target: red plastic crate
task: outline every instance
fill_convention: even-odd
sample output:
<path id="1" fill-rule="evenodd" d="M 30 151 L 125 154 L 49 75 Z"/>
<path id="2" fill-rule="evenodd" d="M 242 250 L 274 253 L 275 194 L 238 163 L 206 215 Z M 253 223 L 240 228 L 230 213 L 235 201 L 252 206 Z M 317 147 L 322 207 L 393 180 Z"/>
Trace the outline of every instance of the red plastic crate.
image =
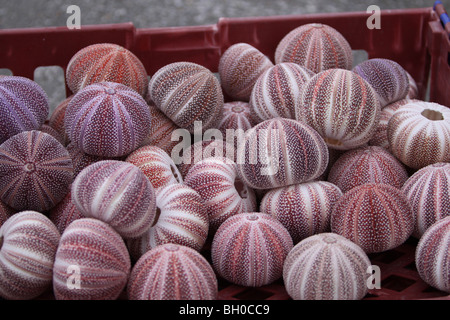
<path id="1" fill-rule="evenodd" d="M 0 30 L 0 68 L 10 69 L 14 75 L 27 77 L 33 80 L 35 68 L 46 66 L 60 66 L 65 72 L 68 62 L 77 51 L 91 44 L 104 42 L 115 43 L 123 46 L 134 52 L 143 63 L 149 75 L 153 75 L 159 68 L 176 61 L 188 61 L 200 64 L 217 73 L 220 55 L 233 43 L 246 42 L 257 48 L 273 60 L 275 50 L 278 43 L 288 32 L 296 27 L 307 23 L 318 22 L 330 25 L 343 34 L 354 50 L 366 50 L 369 58 L 389 58 L 401 64 L 416 80 L 419 91 L 419 98 L 425 99 L 429 89 L 429 100 L 450 107 L 450 39 L 432 7 L 400 10 L 381 10 L 381 29 L 368 29 L 365 24 L 370 15 L 365 12 L 356 12 L 244 18 L 221 18 L 217 24 L 200 26 L 141 29 L 136 29 L 132 23 L 105 25 L 82 26 L 81 30 L 72 30 L 62 27 Z M 398 248 L 383 253 L 370 255 L 372 263 L 381 267 L 382 285 L 380 290 L 371 290 L 365 299 L 450 299 L 448 293 L 441 292 L 430 287 L 421 280 L 415 268 L 414 257 L 417 240 L 411 239 Z M 219 299 L 236 300 L 254 299 L 275 300 L 289 300 L 281 279 L 275 283 L 259 288 L 249 288 L 236 286 L 219 279 Z M 203 252 L 207 258 L 209 254 L 208 245 Z M 70 91 L 66 86 L 66 96 L 71 95 Z M 51 298 L 51 292 L 41 298 Z"/>

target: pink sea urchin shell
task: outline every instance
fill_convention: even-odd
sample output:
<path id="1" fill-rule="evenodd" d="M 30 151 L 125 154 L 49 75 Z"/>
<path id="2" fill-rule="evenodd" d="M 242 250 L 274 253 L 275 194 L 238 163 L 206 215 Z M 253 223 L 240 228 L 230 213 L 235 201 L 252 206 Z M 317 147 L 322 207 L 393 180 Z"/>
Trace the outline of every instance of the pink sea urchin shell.
<path id="1" fill-rule="evenodd" d="M 329 69 L 335 68 L 346 69 L 348 70 L 352 68 L 353 60 L 352 50 L 348 42 L 340 32 L 330 26 L 319 23 L 310 23 L 298 27 L 289 32 L 279 43 L 275 52 L 275 63 L 290 62 L 296 63 L 316 73 Z"/>
<path id="2" fill-rule="evenodd" d="M 33 211 L 22 211 L 11 216 L 0 228 L 0 296 L 6 299 L 17 300 L 33 299 L 39 296 L 51 286 L 52 280 L 54 259 L 60 238 L 60 234 L 54 225 L 47 217 L 40 213 Z"/>
<path id="3" fill-rule="evenodd" d="M 233 216 L 223 222 L 215 234 L 212 243 L 211 252 L 213 267 L 220 276 L 228 281 L 242 286 L 257 287 L 269 284 L 281 278 L 284 260 L 293 246 L 291 237 L 285 227 L 275 218 L 270 215 L 262 213 L 242 213 Z"/>
<path id="4" fill-rule="evenodd" d="M 371 263 L 366 253 L 357 245 L 351 241 L 339 235 L 332 233 L 322 233 L 316 235 L 310 236 L 299 243 L 291 250 L 286 259 L 283 270 L 283 277 L 286 289 L 289 295 L 295 300 L 360 300 L 368 293 L 367 282 L 367 271 Z"/>
<path id="5" fill-rule="evenodd" d="M 69 103 L 73 97 L 73 95 L 71 95 L 58 104 L 56 107 L 50 115 L 49 119 L 48 124 L 54 129 L 63 137 L 64 141 L 63 145 L 67 146 L 70 142 L 70 140 L 65 129 L 65 115 L 67 107 Z"/>
<path id="6" fill-rule="evenodd" d="M 383 252 L 394 248 L 400 245 L 407 240 L 412 233 L 414 228 L 414 218 L 412 210 L 406 197 L 401 190 L 390 185 L 382 184 L 367 183 L 356 187 L 344 193 L 334 207 L 331 216 L 331 231 L 343 236 L 359 245 L 366 253 Z"/>
<path id="7" fill-rule="evenodd" d="M 85 218 L 84 214 L 76 207 L 72 200 L 71 192 L 68 192 L 65 198 L 61 201 L 53 208 L 49 211 L 48 216 L 55 225 L 60 233 L 62 234 L 67 226 L 73 221 L 78 219 Z"/>
<path id="8" fill-rule="evenodd" d="M 0 143 L 2 143 L 11 137 L 23 131 L 38 130 L 44 123 L 49 113 L 49 107 L 47 93 L 37 83 L 27 78 L 16 76 L 5 76 L 0 78 Z"/>
<path id="9" fill-rule="evenodd" d="M 429 227 L 437 221 L 450 215 L 450 163 L 435 163 L 422 168 L 415 172 L 404 184 L 402 189 L 410 203 L 415 215 L 415 227 L 413 235 L 419 239 Z"/>
<path id="10" fill-rule="evenodd" d="M 53 291 L 57 300 L 116 300 L 126 286 L 131 268 L 130 257 L 123 239 L 111 226 L 97 219 L 83 218 L 74 221 L 66 228 L 61 237 L 56 254 L 53 272 Z"/>
<path id="11" fill-rule="evenodd" d="M 336 203 L 342 195 L 342 191 L 335 185 L 329 182 L 323 181 L 314 181 L 270 190 L 262 199 L 260 206 L 261 212 L 270 214 L 279 220 L 286 228 L 289 232 L 295 244 L 312 235 L 330 231 L 330 221 L 333 208 Z"/>
<path id="12" fill-rule="evenodd" d="M 427 283 L 437 289 L 450 293 L 450 216 L 436 222 L 425 231 L 418 244 L 416 250 L 415 261 L 417 270 L 421 278 Z"/>
<path id="13" fill-rule="evenodd" d="M 220 78 L 220 81 L 224 91 L 234 100 L 248 102 L 254 85 L 258 78 L 264 71 L 273 66 L 273 64 L 269 58 L 256 48 L 247 43 L 236 43 L 229 47 L 222 55 L 219 61 L 219 65 L 218 70 Z"/>
<path id="14" fill-rule="evenodd" d="M 225 138 L 227 133 L 227 129 L 240 130 L 245 131 L 257 124 L 251 112 L 250 106 L 248 102 L 238 101 L 233 101 L 224 103 L 223 112 L 220 122 L 217 125 L 217 129 L 221 130 L 223 137 Z"/>
<path id="15" fill-rule="evenodd" d="M 107 157 L 118 157 L 127 155 L 136 149 L 147 136 L 150 130 L 151 115 L 147 103 L 136 91 L 122 84 L 109 82 L 103 82 L 90 85 L 82 89 L 72 98 L 67 107 L 65 117 L 65 129 L 71 142 L 75 143 L 82 151 L 88 154 Z"/>
<path id="16" fill-rule="evenodd" d="M 139 168 L 130 163 L 114 160 L 103 160 L 90 165 L 81 171 L 72 184 L 72 201 L 85 216 L 99 219 L 111 225 L 122 237 L 127 238 L 133 237 L 136 238 L 142 236 L 151 226 L 155 218 L 156 212 L 156 202 L 155 191 L 149 180 Z"/>
<path id="17" fill-rule="evenodd" d="M 145 253 L 136 263 L 131 272 L 128 284 L 128 295 L 130 300 L 215 300 L 218 295 L 218 285 L 216 276 L 213 269 L 209 263 L 200 253 L 193 249 L 188 247 L 175 244 L 163 244 Z"/>
<path id="18" fill-rule="evenodd" d="M 237 153 L 237 161 L 239 174 L 245 183 L 255 189 L 270 189 L 305 182 L 319 177 L 326 169 L 329 158 L 328 149 L 322 137 L 308 125 L 292 119 L 274 118 L 260 123 L 246 132 L 244 139 Z"/>
<path id="19" fill-rule="evenodd" d="M 136 91 L 143 97 L 146 93 L 148 82 L 148 78 L 146 70 L 141 61 L 129 50 L 119 45 L 110 43 L 98 43 L 86 47 L 77 52 L 71 59 L 68 64 L 66 73 L 67 83 L 69 88 L 74 94 L 89 85 L 101 82 L 113 82 L 120 83 L 129 87 Z"/>
<path id="20" fill-rule="evenodd" d="M 62 144 L 50 135 L 39 131 L 34 130 L 32 131 L 24 131 L 10 138 L 0 146 L 0 195 L 3 202 L 18 211 L 27 210 L 32 210 L 40 212 L 49 210 L 62 200 L 69 191 L 73 176 L 73 165 L 69 154 Z"/>
<path id="21" fill-rule="evenodd" d="M 377 127 L 379 120 L 381 107 L 373 89 L 362 77 L 351 71 L 340 69 L 330 69 L 317 74 L 304 85 L 299 106 L 296 110 L 296 119 L 313 127 L 325 140 L 329 147 L 342 150 L 347 150 L 359 147 L 368 143 Z"/>
<path id="22" fill-rule="evenodd" d="M 151 99 L 160 110 L 178 126 L 187 130 L 192 133 L 194 132 L 194 122 L 198 121 L 202 123 L 202 128 L 205 130 L 213 126 L 216 122 L 223 109 L 224 99 L 221 87 L 219 81 L 210 70 L 200 65 L 189 62 L 174 62 L 159 69 L 152 77 L 149 84 L 149 91 Z"/>

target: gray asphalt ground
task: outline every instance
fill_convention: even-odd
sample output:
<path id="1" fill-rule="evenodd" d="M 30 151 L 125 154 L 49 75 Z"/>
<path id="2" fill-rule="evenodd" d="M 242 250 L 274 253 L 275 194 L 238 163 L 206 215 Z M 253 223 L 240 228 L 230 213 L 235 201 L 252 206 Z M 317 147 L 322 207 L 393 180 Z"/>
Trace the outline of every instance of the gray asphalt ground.
<path id="1" fill-rule="evenodd" d="M 163 0 L 131 0 L 127 1 L 113 0 L 81 1 L 69 0 L 0 0 L 0 29 L 41 27 L 58 26 L 65 26 L 69 15 L 66 11 L 69 5 L 78 5 L 81 10 L 81 25 L 133 22 L 137 28 L 171 27 L 215 24 L 220 17 L 245 17 L 319 13 L 358 11 L 366 11 L 369 5 L 378 5 L 382 10 L 389 9 L 418 8 L 433 6 L 434 0 L 371 0 L 367 1 L 329 0 L 308 1 L 304 0 Z M 37 71 L 35 80 L 44 88 L 49 96 L 51 110 L 65 98 L 62 70 L 52 67 L 47 67 Z M 450 0 L 442 0 L 444 5 L 450 13 Z M 0 70 L 0 74 L 8 74 L 8 70 Z"/>

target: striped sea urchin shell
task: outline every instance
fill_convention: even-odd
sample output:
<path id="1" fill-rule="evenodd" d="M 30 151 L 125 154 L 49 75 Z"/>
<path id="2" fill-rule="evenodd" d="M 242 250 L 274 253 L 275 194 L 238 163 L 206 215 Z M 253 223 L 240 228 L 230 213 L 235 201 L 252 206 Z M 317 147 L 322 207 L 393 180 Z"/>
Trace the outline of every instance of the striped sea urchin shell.
<path id="1" fill-rule="evenodd" d="M 0 197 L 5 203 L 14 209 L 19 211 L 24 210 L 31 210 L 42 212 L 50 209 L 60 202 L 70 190 L 70 184 L 73 179 L 73 165 L 69 154 L 62 144 L 50 135 L 39 131 L 34 130 L 22 132 L 12 137 L 0 145 Z"/>
<path id="2" fill-rule="evenodd" d="M 222 111 L 224 102 L 224 98 L 219 81 L 210 70 L 200 65 L 189 62 L 174 62 L 159 69 L 152 77 L 149 84 L 149 91 L 151 99 L 160 110 L 178 126 L 187 130 L 191 133 L 194 133 L 194 122 L 198 121 L 202 123 L 202 129 L 205 130 L 215 125 Z"/>
<path id="3" fill-rule="evenodd" d="M 212 263 L 215 270 L 219 276 L 232 283 L 239 285 L 251 287 L 258 287 L 272 283 L 282 277 L 283 265 L 284 261 L 288 253 L 293 247 L 293 243 L 291 237 L 285 227 L 275 218 L 268 214 L 254 213 L 243 213 L 235 215 L 226 220 L 222 224 L 216 232 L 213 239 L 211 250 Z"/>
<path id="4" fill-rule="evenodd" d="M 415 228 L 413 234 L 416 238 L 420 238 L 429 227 L 437 221 L 442 219 L 450 215 L 450 163 L 437 163 L 429 165 L 418 170 L 404 183 L 402 189 L 413 209 L 415 216 Z"/>
<path id="5" fill-rule="evenodd" d="M 53 272 L 53 289 L 56 300 L 116 300 L 126 286 L 131 268 L 131 262 L 127 248 L 121 236 L 109 225 L 97 219 L 83 218 L 74 221 L 66 228 L 61 237 L 56 254 Z"/>
<path id="6" fill-rule="evenodd" d="M 155 192 L 153 187 L 149 180 L 139 168 L 130 163 L 114 160 L 103 160 L 94 163 L 82 170 L 75 179 L 71 189 L 73 202 L 82 213 L 87 217 L 96 218 L 110 224 L 123 238 L 136 238 L 141 236 L 148 231 L 154 221 L 156 213 L 156 201 Z"/>
<path id="7" fill-rule="evenodd" d="M 141 61 L 129 50 L 119 45 L 110 43 L 98 43 L 86 47 L 80 50 L 72 57 L 67 66 L 66 75 L 66 79 L 68 87 L 74 94 L 89 85 L 101 82 L 111 82 L 120 83 L 129 87 L 138 92 L 141 96 L 145 95 L 148 84 L 148 76 L 145 68 Z"/>
<path id="8" fill-rule="evenodd" d="M 239 177 L 236 164 L 227 158 L 212 157 L 199 162 L 192 166 L 185 178 L 184 183 L 198 192 L 202 198 L 208 214 L 210 226 L 210 230 L 217 230 L 221 223 L 231 216 L 245 212 L 253 212 L 257 209 L 256 196 L 253 190 L 243 183 Z"/>
<path id="9" fill-rule="evenodd" d="M 450 162 L 450 109 L 437 103 L 421 101 L 407 103 L 394 113 L 388 123 L 387 134 L 391 152 L 403 163 L 413 169 L 419 169 L 433 163 L 442 162 Z"/>
<path id="10" fill-rule="evenodd" d="M 219 62 L 218 71 L 222 87 L 225 93 L 233 100 L 248 102 L 254 85 L 258 78 L 264 71 L 273 66 L 272 61 L 258 49 L 247 43 L 236 43 L 227 48 L 220 58 Z"/>
<path id="11" fill-rule="evenodd" d="M 409 83 L 409 89 L 406 98 L 413 99 L 418 99 L 419 95 L 419 92 L 417 83 L 411 75 L 411 74 L 406 71 Z"/>
<path id="12" fill-rule="evenodd" d="M 237 162 L 239 174 L 244 183 L 255 189 L 270 189 L 305 182 L 319 177 L 326 169 L 329 158 L 328 149 L 322 137 L 311 127 L 301 122 L 292 119 L 276 118 L 262 122 L 246 132 L 244 140 L 238 150 Z"/>
<path id="13" fill-rule="evenodd" d="M 137 260 L 146 252 L 151 249 L 163 244 L 170 243 L 178 244 L 192 248 L 198 252 L 202 249 L 207 239 L 209 228 L 209 221 L 207 212 L 200 195 L 193 189 L 184 184 L 179 183 L 169 185 L 164 188 L 156 196 L 157 214 L 153 225 L 141 238 L 129 239 L 127 242 L 130 253 L 133 258 Z"/>
<path id="14" fill-rule="evenodd" d="M 73 95 L 71 95 L 58 104 L 51 114 L 50 115 L 49 119 L 48 124 L 54 129 L 63 137 L 64 141 L 63 145 L 67 146 L 70 142 L 70 140 L 65 129 L 65 115 L 67 107 L 69 103 L 73 97 Z"/>
<path id="15" fill-rule="evenodd" d="M 350 70 L 352 68 L 353 62 L 353 56 L 351 48 L 348 42 L 343 35 L 331 26 L 319 23 L 310 23 L 298 27 L 289 32 L 279 43 L 275 52 L 275 63 L 290 62 L 296 63 L 316 73 L 329 69 L 338 68 Z"/>
<path id="16" fill-rule="evenodd" d="M 366 146 L 347 151 L 339 157 L 330 170 L 328 177 L 328 181 L 335 184 L 344 192 L 348 191 L 354 187 L 367 183 L 382 183 L 391 185 L 400 189 L 408 178 L 408 172 L 401 162 L 394 157 L 391 153 L 382 147 L 376 146 Z"/>
<path id="17" fill-rule="evenodd" d="M 22 211 L 11 216 L 0 228 L 0 296 L 5 299 L 14 300 L 23 300 L 34 299 L 51 287 L 54 261 L 56 252 L 60 238 L 60 234 L 52 222 L 45 216 L 39 212 L 31 211 Z"/>
<path id="18" fill-rule="evenodd" d="M 414 227 L 414 215 L 406 197 L 401 190 L 392 186 L 385 184 L 380 184 L 368 183 L 356 187 L 344 193 L 335 205 L 331 215 L 331 231 L 345 237 L 358 245 L 367 253 L 383 252 L 394 248 L 402 244 L 409 238 L 413 231 Z"/>
<path id="19" fill-rule="evenodd" d="M 280 221 L 289 232 L 295 244 L 308 237 L 317 234 L 330 231 L 330 225 L 331 213 L 335 204 L 342 195 L 342 191 L 335 185 L 329 182 L 323 181 L 314 181 L 270 190 L 262 199 L 260 206 L 261 212 L 270 214 Z"/>
<path id="20" fill-rule="evenodd" d="M 253 88 L 250 99 L 250 104 L 253 116 L 259 122 L 270 119 L 280 117 L 284 118 L 295 119 L 295 111 L 298 106 L 300 96 L 303 85 L 315 75 L 313 72 L 295 63 L 286 63 L 280 63 L 266 70 L 257 80 Z"/>
<path id="21" fill-rule="evenodd" d="M 183 179 L 177 167 L 169 155 L 162 149 L 155 146 L 148 145 L 137 149 L 128 156 L 125 161 L 137 166 L 145 175 L 150 181 L 156 193 L 165 187 L 171 184 L 182 183 Z"/>
<path id="22" fill-rule="evenodd" d="M 446 292 L 450 293 L 450 216 L 436 222 L 424 233 L 419 242 L 416 249 L 415 262 L 417 270 L 421 278 L 427 283 L 433 287 Z"/>
<path id="23" fill-rule="evenodd" d="M 136 91 L 122 84 L 109 82 L 103 82 L 87 86 L 77 93 L 68 104 L 65 116 L 65 128 L 70 141 L 74 143 L 85 153 L 98 156 L 113 157 L 125 156 L 135 150 L 147 136 L 150 130 L 151 115 L 147 103 Z"/>
<path id="24" fill-rule="evenodd" d="M 71 192 L 68 193 L 64 199 L 48 212 L 48 216 L 50 220 L 54 223 L 59 232 L 62 234 L 68 225 L 75 220 L 85 218 L 84 214 L 79 210 L 73 202 Z"/>
<path id="25" fill-rule="evenodd" d="M 218 285 L 217 278 L 212 267 L 209 263 L 200 253 L 193 249 L 188 247 L 175 244 L 163 244 L 145 253 L 136 263 L 131 272 L 127 289 L 129 300 L 213 300 L 217 299 L 218 293 Z"/>
<path id="26" fill-rule="evenodd" d="M 226 138 L 227 130 L 239 130 L 246 131 L 256 125 L 256 121 L 255 121 L 251 111 L 250 105 L 248 102 L 240 101 L 233 101 L 224 103 L 223 111 L 221 120 L 217 125 L 217 129 L 221 131 L 224 138 Z"/>
<path id="27" fill-rule="evenodd" d="M 317 74 L 304 85 L 299 106 L 296 110 L 296 119 L 305 122 L 316 130 L 325 140 L 329 147 L 342 150 L 347 150 L 359 147 L 367 143 L 371 138 L 378 125 L 381 110 L 379 102 L 373 89 L 362 77 L 351 71 L 340 69 L 330 69 Z"/>
<path id="28" fill-rule="evenodd" d="M 0 78 L 0 124 L 0 143 L 2 143 L 11 137 L 21 132 L 26 131 L 37 130 L 43 125 L 49 114 L 49 106 L 47 94 L 36 82 L 24 77 L 14 76 L 5 76 Z"/>
<path id="29" fill-rule="evenodd" d="M 311 236 L 298 243 L 291 251 L 286 258 L 283 270 L 283 278 L 287 292 L 295 300 L 359 300 L 365 297 L 368 291 L 367 284 L 367 271 L 371 263 L 366 253 L 357 245 L 351 241 L 339 235 L 332 233 L 323 233 Z"/>

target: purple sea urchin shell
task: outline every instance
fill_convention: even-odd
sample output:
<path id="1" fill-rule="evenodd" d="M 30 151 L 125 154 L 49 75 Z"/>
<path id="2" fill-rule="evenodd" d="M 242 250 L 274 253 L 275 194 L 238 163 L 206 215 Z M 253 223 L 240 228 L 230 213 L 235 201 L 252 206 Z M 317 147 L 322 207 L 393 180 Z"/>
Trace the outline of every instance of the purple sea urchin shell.
<path id="1" fill-rule="evenodd" d="M 85 218 L 84 214 L 76 207 L 72 200 L 71 192 L 68 192 L 65 198 L 61 201 L 53 208 L 49 210 L 48 216 L 55 225 L 61 234 L 62 234 L 67 226 L 73 221 L 78 219 Z"/>

